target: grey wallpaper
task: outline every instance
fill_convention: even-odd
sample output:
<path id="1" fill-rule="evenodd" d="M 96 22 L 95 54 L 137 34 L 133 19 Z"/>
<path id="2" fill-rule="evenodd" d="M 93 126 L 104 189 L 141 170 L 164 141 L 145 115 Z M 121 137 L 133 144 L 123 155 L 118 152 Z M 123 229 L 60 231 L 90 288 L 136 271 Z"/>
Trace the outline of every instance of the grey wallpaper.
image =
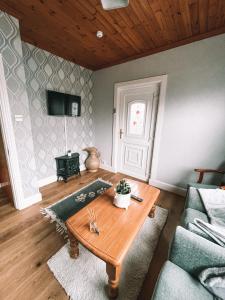
<path id="1" fill-rule="evenodd" d="M 54 157 L 65 154 L 66 149 L 65 145 L 66 139 L 64 128 L 66 118 L 68 149 L 81 154 L 81 164 L 87 155 L 81 150 L 85 147 L 93 145 L 94 136 L 93 131 L 92 106 L 92 71 L 86 69 L 52 54 L 48 52 L 26 43 L 22 43 L 24 64 L 27 86 L 27 90 L 30 106 L 30 113 L 32 128 L 35 156 L 37 167 L 36 173 L 39 180 L 52 176 L 56 174 L 56 169 Z M 72 117 L 57 117 L 47 115 L 46 96 L 46 89 L 58 91 L 81 96 L 81 117 L 76 118 Z"/>
<path id="2" fill-rule="evenodd" d="M 11 110 L 15 136 L 18 155 L 24 195 L 25 198 L 37 193 L 38 193 L 38 186 L 33 144 L 29 106 L 26 89 L 26 84 L 23 64 L 21 40 L 19 30 L 19 25 L 16 19 L 0 11 L 0 52 L 3 58 L 3 62 Z M 23 122 L 15 122 L 15 114 L 21 114 L 24 118 Z"/>
<path id="3" fill-rule="evenodd" d="M 39 192 L 38 181 L 47 178 L 56 174 L 54 157 L 65 154 L 66 146 L 65 120 L 67 125 L 67 149 L 81 153 L 81 163 L 83 163 L 87 155 L 81 150 L 85 147 L 93 145 L 94 136 L 93 131 L 92 106 L 92 71 L 88 70 L 38 48 L 26 43 L 22 43 L 20 37 L 18 20 L 0 11 L 0 53 L 2 54 L 13 123 L 24 195 L 26 198 Z M 55 117 L 47 115 L 46 98 L 46 89 L 69 93 L 81 96 L 82 108 L 81 117 L 77 118 L 67 117 Z M 15 115 L 23 115 L 23 122 L 15 122 Z"/>

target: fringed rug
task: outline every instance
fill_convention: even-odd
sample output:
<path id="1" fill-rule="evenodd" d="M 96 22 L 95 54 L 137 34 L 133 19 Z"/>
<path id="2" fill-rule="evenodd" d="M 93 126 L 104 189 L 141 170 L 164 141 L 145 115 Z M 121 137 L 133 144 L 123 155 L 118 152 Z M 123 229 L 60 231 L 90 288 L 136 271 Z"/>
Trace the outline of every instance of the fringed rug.
<path id="1" fill-rule="evenodd" d="M 75 260 L 70 258 L 68 250 L 68 245 L 65 245 L 47 262 L 50 269 L 71 300 L 108 300 L 106 292 L 107 277 L 106 272 L 106 264 L 101 260 L 95 256 L 86 249 L 80 245 L 80 256 Z M 157 206 L 155 218 L 147 218 L 144 224 L 136 237 L 123 262 L 119 288 L 119 295 L 118 299 L 123 300 L 136 300 L 141 288 L 150 263 L 161 232 L 167 219 L 168 211 Z"/>
<path id="2" fill-rule="evenodd" d="M 61 234 L 66 234 L 66 228 L 65 223 L 68 218 L 72 216 L 92 201 L 101 194 L 102 194 L 113 185 L 111 183 L 99 178 L 96 180 L 90 183 L 81 189 L 76 191 L 68 196 L 49 206 L 45 208 L 41 208 L 41 212 L 45 217 L 50 219 L 50 222 L 56 222 L 56 230 Z"/>

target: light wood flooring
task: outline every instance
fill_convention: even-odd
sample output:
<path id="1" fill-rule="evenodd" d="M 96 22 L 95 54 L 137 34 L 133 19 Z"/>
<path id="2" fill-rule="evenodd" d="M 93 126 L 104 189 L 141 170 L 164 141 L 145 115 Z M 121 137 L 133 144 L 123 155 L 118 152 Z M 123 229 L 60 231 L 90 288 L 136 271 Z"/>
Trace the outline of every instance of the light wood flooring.
<path id="1" fill-rule="evenodd" d="M 16 210 L 4 199 L 4 195 L 0 195 L 3 200 L 0 200 L 0 300 L 38 300 L 69 299 L 48 268 L 46 261 L 63 246 L 65 242 L 61 236 L 55 232 L 55 224 L 51 224 L 39 213 L 40 207 L 45 207 L 80 188 L 84 186 L 91 181 L 99 177 L 114 183 L 118 181 L 125 176 L 119 173 L 115 174 L 101 169 L 96 173 L 92 173 L 83 172 L 81 177 L 71 178 L 68 183 L 60 182 L 53 183 L 41 189 L 43 200 L 42 202 L 24 210 L 20 211 Z M 157 277 L 162 266 L 167 257 L 168 247 L 175 228 L 179 221 L 184 205 L 184 198 L 162 190 L 157 205 L 169 209 L 169 215 L 165 226 L 161 234 L 160 239 L 150 266 L 140 294 L 138 300 L 150 300 Z"/>

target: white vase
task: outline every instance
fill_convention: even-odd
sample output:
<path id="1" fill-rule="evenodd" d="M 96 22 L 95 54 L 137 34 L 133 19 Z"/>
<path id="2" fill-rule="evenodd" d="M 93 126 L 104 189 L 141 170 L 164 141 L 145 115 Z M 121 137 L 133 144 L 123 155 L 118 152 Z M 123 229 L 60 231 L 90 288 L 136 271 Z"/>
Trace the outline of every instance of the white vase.
<path id="1" fill-rule="evenodd" d="M 130 203 L 131 193 L 125 195 L 116 193 L 114 199 L 114 205 L 120 208 L 124 208 L 127 209 L 129 207 Z"/>

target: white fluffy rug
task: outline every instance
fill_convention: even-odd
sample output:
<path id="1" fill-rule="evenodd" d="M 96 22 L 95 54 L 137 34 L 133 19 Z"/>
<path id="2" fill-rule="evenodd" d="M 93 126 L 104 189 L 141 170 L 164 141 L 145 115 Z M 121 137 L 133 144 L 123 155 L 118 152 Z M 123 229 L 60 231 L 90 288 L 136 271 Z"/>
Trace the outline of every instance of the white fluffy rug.
<path id="1" fill-rule="evenodd" d="M 78 259 L 74 260 L 69 257 L 68 246 L 64 245 L 48 262 L 48 266 L 54 275 L 66 292 L 71 298 L 71 300 L 104 300 L 108 299 L 106 292 L 107 277 L 106 272 L 106 267 L 105 263 L 80 245 L 80 254 Z M 147 218 L 145 222 L 133 243 L 126 256 L 122 266 L 122 270 L 120 278 L 119 293 L 118 299 L 125 300 L 136 300 L 141 288 L 156 246 L 162 229 L 167 219 L 168 211 L 165 209 L 158 207 L 157 206 L 155 219 Z"/>

